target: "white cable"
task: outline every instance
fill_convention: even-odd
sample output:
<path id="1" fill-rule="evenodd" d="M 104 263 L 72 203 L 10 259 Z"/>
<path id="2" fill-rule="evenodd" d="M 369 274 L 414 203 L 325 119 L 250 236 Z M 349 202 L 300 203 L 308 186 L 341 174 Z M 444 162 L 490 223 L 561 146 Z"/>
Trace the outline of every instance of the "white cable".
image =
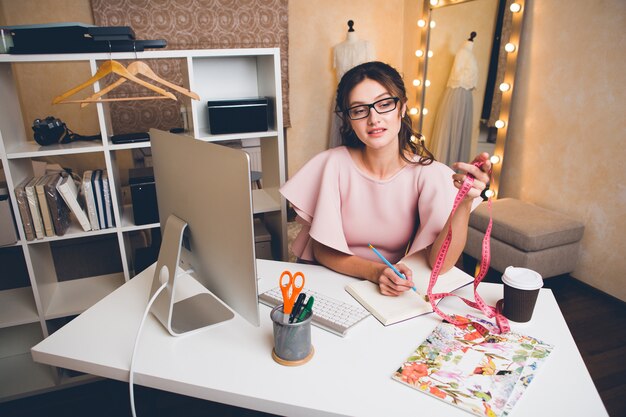
<path id="1" fill-rule="evenodd" d="M 130 401 L 132 416 L 136 417 L 134 397 L 133 380 L 134 372 L 135 358 L 138 347 L 141 332 L 147 316 L 153 303 L 162 290 L 167 286 L 168 282 L 166 281 L 161 285 L 149 301 L 145 310 L 138 329 L 136 338 L 133 350 L 129 372 L 129 383 Z"/>
<path id="2" fill-rule="evenodd" d="M 157 290 L 148 303 L 142 317 L 137 333 L 133 350 L 129 372 L 129 385 L 130 401 L 132 416 L 136 417 L 135 405 L 134 398 L 134 387 L 133 383 L 134 377 L 134 372 L 135 358 L 138 347 L 141 332 L 147 316 L 149 312 L 152 305 L 158 296 L 168 284 L 168 281 L 165 281 Z M 193 268 L 190 268 L 182 273 L 188 274 L 194 272 Z"/>

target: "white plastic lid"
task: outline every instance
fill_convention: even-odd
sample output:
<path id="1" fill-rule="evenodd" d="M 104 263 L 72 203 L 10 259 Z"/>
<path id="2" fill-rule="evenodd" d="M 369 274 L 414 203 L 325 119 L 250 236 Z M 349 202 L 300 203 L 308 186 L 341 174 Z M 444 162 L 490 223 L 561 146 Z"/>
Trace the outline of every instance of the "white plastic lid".
<path id="1" fill-rule="evenodd" d="M 541 288 L 543 285 L 543 280 L 541 275 L 535 271 L 530 269 L 510 266 L 505 269 L 504 275 L 502 277 L 502 281 L 511 287 L 524 290 L 532 290 Z"/>

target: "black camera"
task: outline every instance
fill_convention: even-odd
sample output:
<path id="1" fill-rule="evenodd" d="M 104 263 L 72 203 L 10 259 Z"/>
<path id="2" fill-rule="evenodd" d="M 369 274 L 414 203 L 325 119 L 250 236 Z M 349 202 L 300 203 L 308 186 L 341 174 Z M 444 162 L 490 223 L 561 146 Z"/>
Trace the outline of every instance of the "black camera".
<path id="1" fill-rule="evenodd" d="M 39 119 L 34 120 L 32 128 L 34 132 L 34 138 L 37 143 L 43 146 L 59 143 L 65 143 L 61 141 L 67 134 L 67 128 L 64 122 L 59 119 L 49 116 L 43 120 Z"/>
<path id="2" fill-rule="evenodd" d="M 64 144 L 79 140 L 92 140 L 101 139 L 101 135 L 87 136 L 83 136 L 76 134 L 69 129 L 63 121 L 52 116 L 49 116 L 44 119 L 35 119 L 32 126 L 34 133 L 34 138 L 37 143 L 43 146 L 55 144 Z"/>

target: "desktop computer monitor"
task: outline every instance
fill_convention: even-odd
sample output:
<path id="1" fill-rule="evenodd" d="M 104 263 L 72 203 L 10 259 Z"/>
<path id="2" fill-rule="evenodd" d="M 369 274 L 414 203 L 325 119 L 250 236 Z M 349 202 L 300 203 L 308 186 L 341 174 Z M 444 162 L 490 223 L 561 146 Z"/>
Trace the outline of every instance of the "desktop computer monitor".
<path id="1" fill-rule="evenodd" d="M 249 157 L 245 152 L 184 136 L 151 129 L 150 134 L 158 207 L 163 238 L 152 286 L 151 298 L 165 280 L 169 284 L 156 299 L 151 310 L 172 335 L 186 334 L 232 318 L 233 314 L 224 304 L 258 327 L 260 322 L 258 302 L 252 198 L 250 179 Z M 214 295 L 204 293 L 176 302 L 176 276 L 186 269 L 193 269 L 193 277 Z"/>

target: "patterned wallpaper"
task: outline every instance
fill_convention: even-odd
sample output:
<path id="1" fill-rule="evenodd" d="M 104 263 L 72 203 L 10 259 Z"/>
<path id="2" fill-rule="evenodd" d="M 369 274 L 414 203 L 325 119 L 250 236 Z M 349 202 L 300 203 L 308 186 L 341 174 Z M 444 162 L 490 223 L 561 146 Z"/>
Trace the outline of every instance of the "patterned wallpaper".
<path id="1" fill-rule="evenodd" d="M 290 125 L 289 111 L 288 62 L 288 0 L 92 0 L 94 23 L 99 26 L 131 26 L 135 32 L 137 39 L 166 39 L 168 49 L 193 49 L 279 47 L 281 55 L 283 118 L 285 127 Z M 112 102 L 111 107 L 113 130 L 116 134 L 148 130 L 151 126 L 164 130 L 183 126 L 179 108 L 183 96 L 172 91 L 180 101 L 159 100 Z M 157 75 L 176 84 L 183 85 L 182 66 L 184 62 L 178 58 L 151 62 L 150 66 Z M 115 90 L 117 96 L 140 94 L 133 83 L 126 83 Z"/>

